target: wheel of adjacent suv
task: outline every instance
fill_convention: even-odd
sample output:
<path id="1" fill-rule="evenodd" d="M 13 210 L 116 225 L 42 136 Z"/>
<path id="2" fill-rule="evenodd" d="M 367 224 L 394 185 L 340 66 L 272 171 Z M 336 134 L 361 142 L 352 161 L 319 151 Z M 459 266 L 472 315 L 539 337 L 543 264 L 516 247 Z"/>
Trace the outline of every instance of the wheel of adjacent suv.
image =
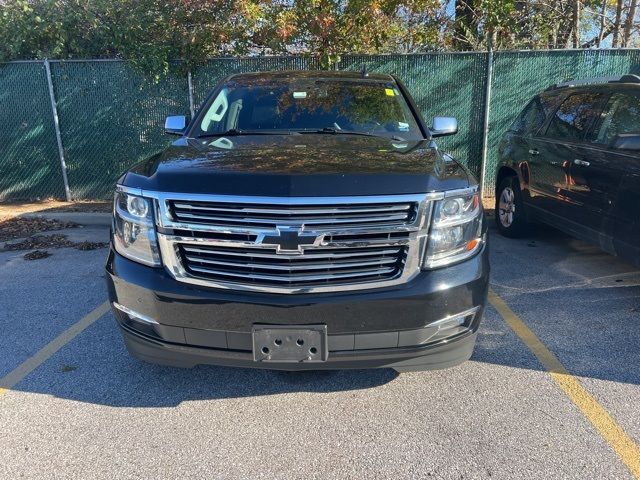
<path id="1" fill-rule="evenodd" d="M 524 213 L 521 192 L 517 177 L 513 176 L 509 176 L 502 179 L 496 192 L 495 217 L 498 229 L 502 235 L 513 238 L 518 237 L 524 234 L 526 229 L 526 220 Z"/>

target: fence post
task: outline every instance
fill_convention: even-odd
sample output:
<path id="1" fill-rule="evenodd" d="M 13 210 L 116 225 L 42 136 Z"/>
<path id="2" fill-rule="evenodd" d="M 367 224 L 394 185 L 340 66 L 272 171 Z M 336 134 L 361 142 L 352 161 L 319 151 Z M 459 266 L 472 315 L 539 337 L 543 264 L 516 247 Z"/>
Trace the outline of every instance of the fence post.
<path id="1" fill-rule="evenodd" d="M 53 117 L 58 150 L 61 166 L 66 199 L 69 203 L 71 201 L 71 197 L 67 173 L 67 168 L 65 160 L 64 151 L 61 137 L 57 107 L 53 86 L 49 60 L 45 58 L 44 63 L 46 73 L 49 93 Z"/>
<path id="2" fill-rule="evenodd" d="M 480 186 L 481 198 L 484 194 L 487 169 L 488 149 L 489 125 L 490 118 L 491 96 L 492 86 L 493 66 L 494 52 L 490 41 L 489 41 L 487 57 L 486 85 L 485 96 L 483 129 L 482 144 L 481 167 Z"/>
<path id="3" fill-rule="evenodd" d="M 188 71 L 188 85 L 189 103 L 191 119 L 193 119 L 195 115 L 195 110 L 193 94 L 193 89 L 192 74 L 190 68 Z"/>

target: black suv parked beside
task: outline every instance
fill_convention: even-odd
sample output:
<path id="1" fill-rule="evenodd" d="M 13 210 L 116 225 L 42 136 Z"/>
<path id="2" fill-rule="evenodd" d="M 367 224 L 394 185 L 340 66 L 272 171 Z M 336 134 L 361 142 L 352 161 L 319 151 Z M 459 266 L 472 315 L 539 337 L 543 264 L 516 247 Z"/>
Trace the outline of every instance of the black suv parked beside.
<path id="1" fill-rule="evenodd" d="M 594 243 L 609 253 L 621 256 L 640 266 L 640 107 L 640 77 L 633 74 L 614 78 L 596 78 L 569 82 L 552 86 L 532 99 L 503 137 L 499 147 L 499 165 L 497 174 L 495 211 L 498 229 L 504 235 L 512 237 L 522 235 L 528 221 L 535 220 L 549 224 L 570 234 Z"/>
<path id="2" fill-rule="evenodd" d="M 486 300 L 489 270 L 485 225 L 476 181 L 465 168 L 437 148 L 431 137 L 457 133 L 456 119 L 436 117 L 428 130 L 404 86 L 391 76 L 330 72 L 282 72 L 233 75 L 220 83 L 187 126 L 185 117 L 168 117 L 165 129 L 181 137 L 165 151 L 133 167 L 119 179 L 115 196 L 111 244 L 107 265 L 109 297 L 129 351 L 145 361 L 186 367 L 201 363 L 282 369 L 392 367 L 400 371 L 448 367 L 470 358 Z"/>

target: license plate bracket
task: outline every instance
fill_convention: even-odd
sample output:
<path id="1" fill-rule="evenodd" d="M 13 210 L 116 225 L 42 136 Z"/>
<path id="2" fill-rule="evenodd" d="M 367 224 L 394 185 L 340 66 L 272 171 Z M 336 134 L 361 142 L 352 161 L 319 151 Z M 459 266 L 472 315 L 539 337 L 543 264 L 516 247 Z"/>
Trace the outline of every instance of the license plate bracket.
<path id="1" fill-rule="evenodd" d="M 278 325 L 254 325 L 252 329 L 253 349 L 254 361 L 259 362 L 297 363 L 305 362 L 314 363 L 326 361 L 328 356 L 327 327 L 323 325 L 290 326 Z"/>

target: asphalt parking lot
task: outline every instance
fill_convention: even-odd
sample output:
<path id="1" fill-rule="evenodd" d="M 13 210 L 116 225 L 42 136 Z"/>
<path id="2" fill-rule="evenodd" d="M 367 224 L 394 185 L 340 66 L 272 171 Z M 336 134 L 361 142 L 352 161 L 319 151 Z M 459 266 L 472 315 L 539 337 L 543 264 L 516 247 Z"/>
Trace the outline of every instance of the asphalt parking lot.
<path id="1" fill-rule="evenodd" d="M 28 263 L 21 252 L 0 252 L 0 378 L 18 382 L 0 393 L 0 478 L 550 478 L 640 479 L 640 270 L 579 241 L 549 229 L 539 228 L 526 240 L 506 240 L 491 232 L 492 294 L 472 360 L 454 369 L 430 372 L 398 374 L 390 370 L 291 373 L 201 366 L 188 371 L 145 364 L 128 357 L 110 312 L 106 312 L 103 271 L 106 249 L 83 251 L 67 248 L 55 250 L 51 257 Z"/>

